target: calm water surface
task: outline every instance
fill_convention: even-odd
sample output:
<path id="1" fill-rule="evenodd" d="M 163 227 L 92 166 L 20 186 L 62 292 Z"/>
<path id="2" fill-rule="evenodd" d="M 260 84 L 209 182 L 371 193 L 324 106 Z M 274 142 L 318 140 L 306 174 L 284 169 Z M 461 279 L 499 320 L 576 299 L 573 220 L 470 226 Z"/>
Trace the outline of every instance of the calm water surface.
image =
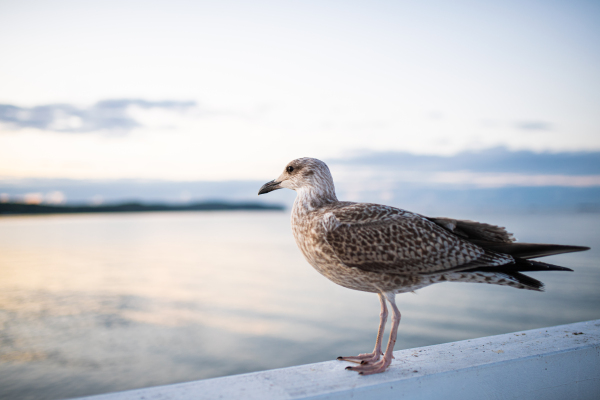
<path id="1" fill-rule="evenodd" d="M 322 277 L 304 261 L 292 238 L 288 212 L 225 212 L 217 213 L 167 213 L 0 217 L 0 399 L 60 399 L 316 362 L 372 350 L 378 322 L 379 306 L 377 296 L 341 288 Z M 588 245 L 592 251 L 546 258 L 548 262 L 571 267 L 576 272 L 530 273 L 547 284 L 545 293 L 479 284 L 453 283 L 439 284 L 396 298 L 403 315 L 396 349 L 406 348 L 600 318 L 599 214 L 530 215 L 454 215 L 507 226 L 522 241 Z"/>

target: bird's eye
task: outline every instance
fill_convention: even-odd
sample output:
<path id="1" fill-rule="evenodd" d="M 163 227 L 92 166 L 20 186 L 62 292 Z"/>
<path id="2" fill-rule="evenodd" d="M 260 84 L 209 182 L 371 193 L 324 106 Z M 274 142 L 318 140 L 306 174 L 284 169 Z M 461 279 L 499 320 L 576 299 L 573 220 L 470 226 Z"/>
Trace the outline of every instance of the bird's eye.
<path id="1" fill-rule="evenodd" d="M 292 173 L 294 170 L 295 169 L 291 166 L 288 166 L 286 169 L 286 170 L 288 173 Z"/>

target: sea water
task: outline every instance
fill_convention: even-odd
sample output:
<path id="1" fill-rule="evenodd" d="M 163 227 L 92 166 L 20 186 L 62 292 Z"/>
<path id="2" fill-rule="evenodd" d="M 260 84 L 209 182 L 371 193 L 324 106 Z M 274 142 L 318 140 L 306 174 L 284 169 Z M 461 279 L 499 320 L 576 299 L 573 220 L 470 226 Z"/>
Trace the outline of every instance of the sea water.
<path id="1" fill-rule="evenodd" d="M 291 232 L 288 212 L 205 212 L 20 216 L 0 218 L 0 399 L 59 399 L 187 381 L 335 359 L 340 356 L 372 351 L 379 318 L 378 296 L 344 289 L 328 281 L 308 265 L 295 245 Z M 396 296 L 402 316 L 396 349 L 407 348 L 600 318 L 600 214 L 546 214 L 508 215 L 498 214 L 461 216 L 509 227 L 521 241 L 584 245 L 592 247 L 591 251 L 548 257 L 545 261 L 573 268 L 576 272 L 535 272 L 529 274 L 547 284 L 545 293 L 479 284 L 455 283 L 436 284 L 415 293 Z M 394 360 L 398 365 L 409 367 L 411 360 Z"/>

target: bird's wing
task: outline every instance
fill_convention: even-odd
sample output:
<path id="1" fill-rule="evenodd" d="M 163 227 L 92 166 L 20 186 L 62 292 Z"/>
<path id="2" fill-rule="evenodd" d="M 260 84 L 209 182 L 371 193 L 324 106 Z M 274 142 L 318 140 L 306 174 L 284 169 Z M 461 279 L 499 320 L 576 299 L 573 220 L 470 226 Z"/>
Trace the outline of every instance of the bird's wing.
<path id="1" fill-rule="evenodd" d="M 478 246 L 467 241 L 419 215 L 391 207 L 370 204 L 358 203 L 334 210 L 330 213 L 326 222 L 326 240 L 339 260 L 347 266 L 367 271 L 397 274 L 429 274 L 452 270 L 461 270 L 481 267 L 502 265 L 513 261 L 512 257 L 487 251 Z"/>
<path id="2" fill-rule="evenodd" d="M 470 240 L 479 240 L 497 243 L 511 243 L 516 241 L 512 233 L 510 233 L 503 227 L 467 220 L 461 220 L 439 217 L 427 218 L 429 220 L 449 231 L 463 238 Z"/>

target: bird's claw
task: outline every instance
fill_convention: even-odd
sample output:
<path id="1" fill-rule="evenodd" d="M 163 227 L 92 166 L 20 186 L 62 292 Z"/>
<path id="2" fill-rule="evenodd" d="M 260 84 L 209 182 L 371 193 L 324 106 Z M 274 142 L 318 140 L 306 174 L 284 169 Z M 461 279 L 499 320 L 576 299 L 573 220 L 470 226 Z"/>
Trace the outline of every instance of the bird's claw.
<path id="1" fill-rule="evenodd" d="M 376 362 L 381 358 L 379 352 L 373 352 L 371 353 L 360 354 L 359 356 L 337 357 L 337 360 L 342 361 L 346 361 L 359 364 L 364 365 Z"/>
<path id="2" fill-rule="evenodd" d="M 369 375 L 384 372 L 388 368 L 392 361 L 392 357 L 385 357 L 381 360 L 374 363 L 366 363 L 356 366 L 349 366 L 344 369 L 348 370 L 355 371 L 362 375 Z"/>

